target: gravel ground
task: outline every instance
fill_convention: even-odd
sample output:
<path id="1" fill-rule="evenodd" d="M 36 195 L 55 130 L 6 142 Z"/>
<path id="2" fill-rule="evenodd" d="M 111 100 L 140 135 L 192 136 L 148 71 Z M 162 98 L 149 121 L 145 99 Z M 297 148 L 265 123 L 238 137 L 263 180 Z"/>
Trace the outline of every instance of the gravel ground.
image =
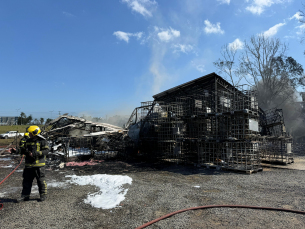
<path id="1" fill-rule="evenodd" d="M 186 208 L 207 205 L 248 205 L 305 210 L 305 199 L 304 195 L 305 181 L 305 171 L 284 169 L 267 168 L 262 172 L 249 175 L 231 172 L 204 169 L 192 166 L 186 166 L 166 164 L 149 164 L 140 162 L 105 161 L 97 165 L 80 167 L 68 167 L 58 170 L 47 170 L 46 175 L 48 186 L 48 199 L 44 202 L 38 202 L 39 195 L 35 184 L 30 201 L 17 204 L 13 200 L 21 195 L 22 172 L 18 170 L 0 186 L 0 199 L 4 203 L 4 207 L 0 212 L 1 221 L 0 228 L 134 228 L 169 213 Z M 291 213 L 248 209 L 223 208 L 191 211 L 184 212 L 158 222 L 146 228 L 254 228 L 305 228 L 305 216 Z M 127 175 L 133 179 L 132 184 L 126 186 L 128 190 L 125 200 L 116 208 L 105 210 L 91 207 L 83 202 L 88 193 L 96 192 L 96 186 L 83 186 L 70 184 L 60 187 L 51 186 L 55 182 L 64 182 L 69 179 L 64 176 L 73 174 L 78 175 L 106 174 Z M 0 168 L 0 174 L 1 180 L 12 171 L 12 168 Z M 1 161 L 3 165 L 9 161 Z"/>

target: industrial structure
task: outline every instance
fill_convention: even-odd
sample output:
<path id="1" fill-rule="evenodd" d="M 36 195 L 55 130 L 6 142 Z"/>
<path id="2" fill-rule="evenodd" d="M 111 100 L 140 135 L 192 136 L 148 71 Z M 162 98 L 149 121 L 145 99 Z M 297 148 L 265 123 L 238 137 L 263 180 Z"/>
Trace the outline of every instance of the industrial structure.
<path id="1" fill-rule="evenodd" d="M 12 116 L 1 116 L 0 119 L 0 125 L 2 126 L 6 125 L 4 126 L 9 125 L 17 125 L 18 117 Z"/>
<path id="2" fill-rule="evenodd" d="M 264 111 L 259 108 L 256 97 L 256 92 L 250 88 L 245 86 L 234 87 L 215 73 L 207 75 L 165 91 L 153 96 L 154 101 L 141 103 L 141 107 L 136 108 L 131 118 L 127 124 L 129 128 L 129 134 L 139 146 L 140 152 L 149 157 L 155 157 L 165 160 L 180 162 L 189 162 L 206 166 L 217 166 L 222 168 L 252 172 L 261 170 L 261 161 L 270 162 L 290 163 L 293 161 L 291 148 L 292 138 L 286 134 L 282 110 L 278 109 Z"/>
<path id="3" fill-rule="evenodd" d="M 127 155 L 134 153 L 148 159 L 181 163 L 192 163 L 199 166 L 213 167 L 246 172 L 249 173 L 261 171 L 261 161 L 288 164 L 293 162 L 292 151 L 292 138 L 286 133 L 282 109 L 275 109 L 264 111 L 258 106 L 256 91 L 245 85 L 235 87 L 216 74 L 212 73 L 162 92 L 153 96 L 154 101 L 142 102 L 140 107 L 135 108 L 124 129 L 104 123 L 93 123 L 79 118 L 65 115 L 51 122 L 51 130 L 46 132 L 49 138 L 58 143 L 59 136 L 66 151 L 74 147 L 81 148 L 83 144 L 91 153 L 98 152 L 102 155 L 116 154 Z"/>

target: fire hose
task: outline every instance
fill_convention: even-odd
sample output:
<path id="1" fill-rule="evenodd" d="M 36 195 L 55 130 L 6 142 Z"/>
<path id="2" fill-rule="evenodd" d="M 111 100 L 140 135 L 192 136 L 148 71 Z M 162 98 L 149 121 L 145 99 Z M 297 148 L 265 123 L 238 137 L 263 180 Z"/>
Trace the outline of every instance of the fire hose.
<path id="1" fill-rule="evenodd" d="M 257 209 L 264 210 L 279 211 L 290 212 L 298 214 L 305 214 L 305 211 L 292 210 L 290 209 L 279 208 L 265 207 L 255 206 L 237 205 L 208 205 L 204 206 L 201 206 L 189 208 L 173 212 L 156 219 L 142 225 L 142 226 L 135 228 L 138 229 L 142 229 L 159 221 L 172 216 L 176 214 L 191 210 L 205 209 L 212 208 L 240 208 Z"/>
<path id="2" fill-rule="evenodd" d="M 0 182 L 0 186 L 9 176 L 11 176 L 21 164 L 23 160 L 24 156 L 24 154 L 18 166 L 6 177 Z M 1 204 L 0 202 L 0 210 L 2 210 L 3 206 L 2 202 Z"/>

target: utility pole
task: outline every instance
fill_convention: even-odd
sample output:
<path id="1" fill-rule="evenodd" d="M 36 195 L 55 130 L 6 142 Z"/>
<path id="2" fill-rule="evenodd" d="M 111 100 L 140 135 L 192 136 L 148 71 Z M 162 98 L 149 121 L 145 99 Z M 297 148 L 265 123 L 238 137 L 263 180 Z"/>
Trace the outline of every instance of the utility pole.
<path id="1" fill-rule="evenodd" d="M 57 111 L 59 112 L 59 117 L 61 115 L 60 112 L 61 111 Z"/>

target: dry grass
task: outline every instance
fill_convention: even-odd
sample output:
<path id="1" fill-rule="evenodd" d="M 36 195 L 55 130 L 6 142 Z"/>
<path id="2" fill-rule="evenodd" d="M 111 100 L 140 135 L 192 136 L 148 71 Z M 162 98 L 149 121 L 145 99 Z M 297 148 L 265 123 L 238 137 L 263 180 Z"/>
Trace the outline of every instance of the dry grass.
<path id="1" fill-rule="evenodd" d="M 0 139 L 0 147 L 5 147 L 9 145 L 11 143 L 13 143 L 13 146 L 17 145 L 16 144 L 15 138 L 11 138 L 9 139 Z M 21 140 L 21 138 L 17 138 L 17 142 L 19 145 L 19 141 Z"/>
<path id="2" fill-rule="evenodd" d="M 8 131 L 17 131 L 23 133 L 27 130 L 25 129 L 31 125 L 13 125 L 11 126 L 0 126 L 0 134 L 5 133 Z"/>
<path id="3" fill-rule="evenodd" d="M 0 134 L 6 133 L 8 131 L 17 131 L 21 133 L 22 133 L 26 132 L 26 128 L 32 125 L 13 125 L 11 126 L 0 126 Z M 39 126 L 41 129 L 45 126 L 43 125 L 36 125 Z M 51 128 L 51 126 L 47 126 L 46 129 L 47 130 Z"/>
<path id="4" fill-rule="evenodd" d="M 13 125 L 11 126 L 0 126 L 0 134 L 5 133 L 8 131 L 17 131 L 23 133 L 24 133 L 27 127 L 29 127 L 29 125 Z M 8 139 L 0 139 L 0 146 L 6 146 L 13 142 L 16 139 L 14 138 L 10 138 Z M 18 142 L 19 142 L 21 138 L 17 138 L 17 143 Z M 16 141 L 15 141 L 14 146 L 16 142 Z"/>
<path id="5" fill-rule="evenodd" d="M 12 131 L 17 131 L 21 133 L 23 133 L 27 130 L 25 129 L 31 125 L 13 125 L 11 126 L 0 126 L 0 134 L 7 133 L 5 132 Z M 16 139 L 14 138 L 11 138 L 7 139 L 0 139 L 0 147 L 2 146 L 6 146 L 13 142 Z M 17 138 L 17 139 L 18 144 L 21 138 Z M 42 125 L 37 125 L 41 128 L 44 126 Z M 49 126 L 48 125 L 47 130 L 51 128 L 51 126 Z"/>

